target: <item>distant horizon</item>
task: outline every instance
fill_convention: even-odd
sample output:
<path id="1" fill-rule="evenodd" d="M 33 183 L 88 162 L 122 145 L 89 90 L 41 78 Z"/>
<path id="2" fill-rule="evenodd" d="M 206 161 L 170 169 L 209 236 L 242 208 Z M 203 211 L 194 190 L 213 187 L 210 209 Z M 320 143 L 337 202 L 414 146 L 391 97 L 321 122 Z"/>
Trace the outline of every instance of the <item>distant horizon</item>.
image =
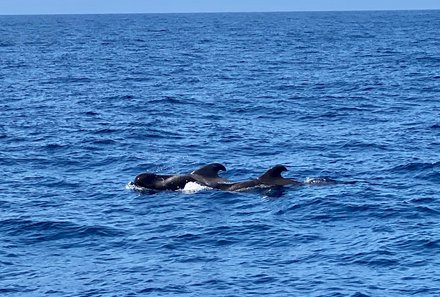
<path id="1" fill-rule="evenodd" d="M 30 16 L 71 15 L 125 15 L 156 14 L 229 14 L 238 13 L 236 14 L 245 13 L 309 13 L 313 12 L 317 13 L 334 12 L 381 12 L 404 11 L 439 11 L 440 8 L 417 8 L 415 9 L 362 9 L 320 10 L 281 10 L 253 11 L 202 11 L 180 12 L 82 12 L 74 13 L 76 12 L 46 13 L 14 13 L 4 14 L 0 13 L 0 16 Z"/>
<path id="2" fill-rule="evenodd" d="M 440 0 L 420 0 L 416 2 L 411 0 L 371 0 L 367 2 L 361 2 L 346 0 L 299 0 L 295 1 L 287 0 L 209 0 L 125 0 L 28 0 L 0 0 L 0 15 L 62 15 L 95 14 L 164 14 L 195 13 L 243 13 L 288 12 L 323 12 L 378 11 L 409 11 L 432 10 L 440 10 Z"/>

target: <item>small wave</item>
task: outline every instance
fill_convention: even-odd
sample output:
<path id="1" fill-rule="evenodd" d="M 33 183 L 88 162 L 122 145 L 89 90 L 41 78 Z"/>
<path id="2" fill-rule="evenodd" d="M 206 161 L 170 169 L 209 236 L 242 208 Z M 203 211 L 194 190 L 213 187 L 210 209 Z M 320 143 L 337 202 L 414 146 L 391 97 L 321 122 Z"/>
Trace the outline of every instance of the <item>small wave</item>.
<path id="1" fill-rule="evenodd" d="M 391 169 L 392 172 L 396 172 L 402 174 L 407 174 L 413 177 L 427 181 L 438 183 L 440 180 L 440 162 L 414 162 L 406 164 L 397 166 Z"/>
<path id="2" fill-rule="evenodd" d="M 111 134 L 119 131 L 117 129 L 107 128 L 101 128 L 103 129 L 98 129 L 92 132 L 95 134 Z"/>
<path id="3" fill-rule="evenodd" d="M 410 174 L 415 177 L 421 179 L 429 181 L 438 182 L 440 179 L 440 162 L 413 162 L 415 163 L 410 163 L 403 165 L 396 166 L 390 171 L 406 174 Z"/>
<path id="4" fill-rule="evenodd" d="M 92 82 L 92 79 L 87 77 L 78 77 L 67 76 L 63 77 L 59 77 L 50 79 L 46 79 L 41 82 L 41 84 L 46 85 L 52 85 L 62 83 L 69 84 L 84 83 L 88 83 Z"/>
<path id="5" fill-rule="evenodd" d="M 357 264 L 376 267 L 387 267 L 398 266 L 400 263 L 398 258 L 395 253 L 385 250 L 374 250 L 376 251 L 361 252 L 353 254 L 348 254 L 341 257 L 342 262 L 345 264 Z"/>
<path id="6" fill-rule="evenodd" d="M 0 48 L 3 47 L 11 47 L 15 46 L 15 43 L 7 41 L 1 41 L 0 44 Z"/>
<path id="7" fill-rule="evenodd" d="M 127 95 L 118 95 L 108 96 L 103 99 L 107 100 L 130 100 L 135 98 L 135 96 L 134 95 L 130 95 L 126 94 Z"/>
<path id="8" fill-rule="evenodd" d="M 393 168 L 393 171 L 420 171 L 432 169 L 439 167 L 440 167 L 440 162 L 413 162 L 406 164 L 397 166 Z"/>
<path id="9" fill-rule="evenodd" d="M 149 100 L 149 103 L 152 104 L 162 104 L 160 103 L 169 104 L 184 104 L 182 105 L 189 104 L 193 104 L 193 102 L 179 97 L 173 96 L 163 96 L 165 97 L 161 97 Z"/>
<path id="10" fill-rule="evenodd" d="M 65 239 L 90 237 L 99 236 L 115 236 L 120 234 L 120 231 L 109 227 L 94 225 L 90 226 L 77 224 L 72 222 L 64 221 L 39 221 L 15 219 L 9 219 L 0 221 L 0 228 L 6 231 L 7 235 L 18 237 L 28 243 L 36 243 L 45 241 L 49 241 Z"/>
<path id="11" fill-rule="evenodd" d="M 408 201 L 408 202 L 416 204 L 428 203 L 432 203 L 436 201 L 437 200 L 431 197 L 415 197 L 417 198 L 413 198 L 409 200 Z"/>
<path id="12" fill-rule="evenodd" d="M 112 145 L 118 143 L 114 140 L 110 139 L 102 139 L 100 140 L 96 140 L 92 141 L 93 144 L 98 145 Z"/>
<path id="13" fill-rule="evenodd" d="M 56 150 L 65 148 L 66 146 L 62 144 L 56 143 L 49 143 L 45 145 L 44 148 L 48 150 L 54 151 Z"/>
<path id="14" fill-rule="evenodd" d="M 400 251 L 405 250 L 411 251 L 419 254 L 436 253 L 440 245 L 440 240 L 433 238 L 428 237 L 424 238 L 419 235 L 417 236 L 402 236 L 401 238 L 397 238 L 390 246 L 395 249 Z"/>
<path id="15" fill-rule="evenodd" d="M 343 149 L 359 149 L 366 148 L 376 150 L 385 151 L 389 149 L 389 146 L 386 144 L 375 143 L 371 143 L 360 141 L 353 140 L 348 142 L 343 145 L 342 146 Z"/>
<path id="16" fill-rule="evenodd" d="M 423 57 L 418 57 L 415 59 L 419 62 L 429 64 L 435 64 L 440 63 L 440 58 L 438 57 L 430 56 L 427 56 Z"/>

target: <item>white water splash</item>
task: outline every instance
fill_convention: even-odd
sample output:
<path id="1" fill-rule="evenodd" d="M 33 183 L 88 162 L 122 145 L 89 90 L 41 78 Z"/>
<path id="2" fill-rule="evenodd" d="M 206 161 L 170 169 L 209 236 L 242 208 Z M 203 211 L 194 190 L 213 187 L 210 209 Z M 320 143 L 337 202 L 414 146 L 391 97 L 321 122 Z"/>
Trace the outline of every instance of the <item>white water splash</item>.
<path id="1" fill-rule="evenodd" d="M 337 181 L 330 178 L 325 177 L 311 178 L 313 177 L 308 177 L 304 180 L 304 184 L 313 185 L 319 185 L 332 184 L 336 184 L 337 182 Z"/>
<path id="2" fill-rule="evenodd" d="M 183 190 L 181 191 L 184 193 L 189 193 L 187 194 L 194 193 L 208 189 L 210 189 L 209 187 L 201 185 L 195 182 L 187 182 Z"/>
<path id="3" fill-rule="evenodd" d="M 142 191 L 146 189 L 135 185 L 133 182 L 130 182 L 126 184 L 125 189 L 130 190 Z"/>

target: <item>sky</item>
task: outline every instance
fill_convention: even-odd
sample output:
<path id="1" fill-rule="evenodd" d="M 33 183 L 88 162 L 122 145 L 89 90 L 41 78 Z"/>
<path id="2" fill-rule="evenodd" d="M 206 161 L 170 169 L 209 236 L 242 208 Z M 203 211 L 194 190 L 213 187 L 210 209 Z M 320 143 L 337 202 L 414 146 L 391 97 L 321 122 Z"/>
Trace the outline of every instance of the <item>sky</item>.
<path id="1" fill-rule="evenodd" d="M 0 0 L 0 15 L 19 14 L 73 14 L 96 13 L 154 13 L 209 12 L 249 12 L 272 11 L 336 11 L 359 10 L 402 10 L 425 9 L 440 9 L 440 0 L 320 0 Z"/>

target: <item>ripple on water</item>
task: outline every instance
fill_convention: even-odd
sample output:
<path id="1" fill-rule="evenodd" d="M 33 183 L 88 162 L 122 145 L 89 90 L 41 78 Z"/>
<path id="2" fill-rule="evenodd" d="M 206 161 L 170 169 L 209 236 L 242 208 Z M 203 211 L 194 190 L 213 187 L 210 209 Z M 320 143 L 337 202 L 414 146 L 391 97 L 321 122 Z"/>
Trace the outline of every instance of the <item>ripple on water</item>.
<path id="1" fill-rule="evenodd" d="M 0 221 L 0 228 L 4 233 L 10 237 L 15 238 L 27 244 L 33 244 L 42 243 L 46 241 L 66 240 L 70 240 L 74 238 L 81 239 L 92 237 L 107 237 L 120 236 L 123 232 L 117 229 L 109 227 L 93 225 L 82 225 L 67 221 L 39 221 L 16 219 L 8 219 Z"/>

